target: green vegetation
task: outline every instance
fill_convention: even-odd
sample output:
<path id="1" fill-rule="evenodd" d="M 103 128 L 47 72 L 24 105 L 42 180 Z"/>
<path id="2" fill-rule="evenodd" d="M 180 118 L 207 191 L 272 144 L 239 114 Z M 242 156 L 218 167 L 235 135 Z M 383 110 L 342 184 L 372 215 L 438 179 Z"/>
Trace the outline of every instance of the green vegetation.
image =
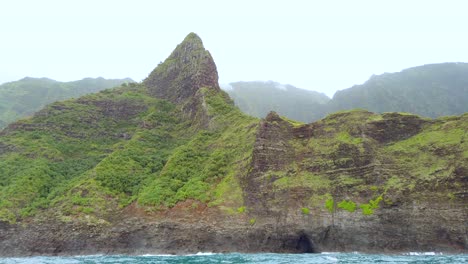
<path id="1" fill-rule="evenodd" d="M 55 101 L 79 97 L 83 95 L 96 92 L 123 84 L 134 82 L 130 79 L 111 79 L 107 80 L 103 78 L 86 78 L 80 81 L 66 82 L 59 82 L 45 78 L 33 78 L 27 77 L 18 81 L 7 83 L 0 85 L 0 130 L 12 122 L 30 115 L 44 107 L 46 105 Z"/>
<path id="2" fill-rule="evenodd" d="M 190 67 L 182 67 L 179 51 L 174 52 L 168 60 L 157 67 L 144 84 L 126 84 L 117 88 L 71 100 L 59 102 L 49 105 L 32 117 L 15 123 L 14 128 L 5 130 L 0 140 L 0 220 L 14 222 L 46 210 L 51 210 L 63 221 L 77 220 L 101 224 L 111 214 L 135 202 L 151 211 L 174 206 L 176 203 L 190 199 L 216 206 L 230 213 L 240 207 L 245 211 L 239 179 L 246 174 L 252 153 L 258 121 L 241 113 L 225 93 L 215 87 L 197 88 L 199 67 L 210 66 L 210 54 L 202 47 L 199 37 L 192 33 L 178 48 L 180 52 L 192 52 L 198 56 L 188 56 L 195 60 Z M 161 82 L 171 85 L 163 90 L 153 84 Z M 169 68 L 180 71 L 174 75 L 168 75 Z M 186 91 L 195 92 L 182 98 L 178 96 Z M 186 44 L 193 41 L 198 45 Z M 197 46 L 197 50 L 189 49 Z"/>
<path id="3" fill-rule="evenodd" d="M 303 207 L 302 209 L 301 207 L 301 211 L 303 215 L 307 215 L 310 214 L 310 209 L 308 208 Z"/>
<path id="4" fill-rule="evenodd" d="M 342 142 L 355 145 L 360 144 L 363 142 L 363 139 L 359 137 L 353 137 L 347 132 L 343 131 L 336 134 L 336 139 Z"/>
<path id="5" fill-rule="evenodd" d="M 139 202 L 144 205 L 172 207 L 178 202 L 188 199 L 194 199 L 203 202 L 208 202 L 212 205 L 222 204 L 229 195 L 241 198 L 239 184 L 224 185 L 223 180 L 227 179 L 232 181 L 247 166 L 247 162 L 251 154 L 256 130 L 255 124 L 257 120 L 246 116 L 228 102 L 223 94 L 215 94 L 208 89 L 204 89 L 205 96 L 209 113 L 212 119 L 214 129 L 210 131 L 203 130 L 199 132 L 186 144 L 176 149 L 157 178 L 144 189 L 139 197 Z M 243 201 L 238 201 L 241 206 Z"/>
<path id="6" fill-rule="evenodd" d="M 364 215 L 371 215 L 373 214 L 375 209 L 379 208 L 379 204 L 383 199 L 383 197 L 382 196 L 378 196 L 376 199 L 368 201 L 370 202 L 366 204 L 361 204 L 360 207 Z"/>
<path id="7" fill-rule="evenodd" d="M 139 124 L 146 122 L 147 126 L 152 125 L 150 118 L 152 115 L 164 113 L 171 115 L 166 102 L 144 95 L 144 87 L 133 85 L 83 97 L 78 100 L 70 100 L 49 105 L 34 117 L 16 123 L 18 129 L 5 131 L 4 136 L 0 138 L 1 153 L 0 160 L 0 209 L 4 218 L 11 222 L 18 217 L 25 217 L 35 214 L 37 210 L 47 208 L 61 196 L 63 203 L 75 204 L 76 197 L 70 195 L 68 201 L 65 195 L 67 189 L 79 179 L 84 183 L 87 178 L 96 178 L 94 185 L 102 185 L 98 189 L 105 193 L 123 193 L 130 197 L 144 179 L 146 174 L 137 172 L 135 179 L 129 178 L 127 172 L 143 167 L 147 170 L 156 170 L 157 165 L 149 166 L 149 161 L 158 162 L 151 156 L 140 155 L 157 145 L 145 145 L 141 135 L 147 133 L 153 142 L 158 140 L 155 136 L 171 133 L 162 123 L 162 118 L 157 119 L 160 130 L 150 132 L 142 131 L 135 133 Z M 165 141 L 157 141 L 159 145 L 170 144 Z M 177 124 L 175 120 L 167 119 L 167 122 Z M 125 105 L 125 111 L 119 110 Z M 94 200 L 89 204 L 97 204 Z M 84 208 L 85 213 L 91 211 Z M 27 129 L 34 126 L 35 130 Z M 163 157 L 168 154 L 160 153 Z"/>
<path id="8" fill-rule="evenodd" d="M 246 212 L 246 207 L 244 206 L 242 206 L 238 208 L 237 211 L 238 213 L 242 213 Z"/>
<path id="9" fill-rule="evenodd" d="M 328 198 L 325 202 L 325 208 L 331 213 L 335 212 L 334 211 L 335 206 L 334 203 L 334 199 L 332 198 Z"/>
<path id="10" fill-rule="evenodd" d="M 144 206 L 170 207 L 181 201 L 192 199 L 218 206 L 229 208 L 244 208 L 238 179 L 247 167 L 255 138 L 257 120 L 244 115 L 231 104 L 224 93 L 217 93 L 207 89 L 203 90 L 213 129 L 195 131 L 186 120 L 182 119 L 179 110 L 174 104 L 145 95 L 145 87 L 133 84 L 128 86 L 73 100 L 52 104 L 31 119 L 17 123 L 24 127 L 40 124 L 52 124 L 39 127 L 34 131 L 22 130 L 7 131 L 6 136 L 0 139 L 0 147 L 12 150 L 3 154 L 0 159 L 1 219 L 13 222 L 19 217 L 34 215 L 38 210 L 56 206 L 64 216 L 87 214 L 104 215 L 107 210 L 118 205 L 122 207 L 136 200 Z"/>
<path id="11" fill-rule="evenodd" d="M 354 201 L 343 200 L 337 204 L 337 207 L 350 212 L 354 212 L 356 209 L 356 203 L 352 202 Z"/>
<path id="12" fill-rule="evenodd" d="M 407 139 L 390 144 L 383 149 L 384 154 L 391 157 L 412 176 L 403 178 L 395 176 L 388 179 L 386 183 L 386 187 L 387 191 L 400 192 L 407 189 L 412 190 L 433 181 L 441 182 L 446 181 L 453 181 L 453 174 L 450 168 L 454 166 L 463 166 L 467 159 L 463 154 L 467 147 L 465 140 L 468 127 L 466 114 L 459 118 L 444 122 L 436 122 L 425 127 L 423 131 L 414 136 Z"/>

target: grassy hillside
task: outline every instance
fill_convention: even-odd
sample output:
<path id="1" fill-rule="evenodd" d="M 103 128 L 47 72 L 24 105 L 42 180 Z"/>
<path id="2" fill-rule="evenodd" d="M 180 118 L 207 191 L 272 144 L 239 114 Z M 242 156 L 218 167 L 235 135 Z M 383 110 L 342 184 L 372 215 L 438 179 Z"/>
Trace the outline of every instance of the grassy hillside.
<path id="1" fill-rule="evenodd" d="M 83 95 L 100 91 L 106 89 L 114 87 L 126 82 L 134 82 L 130 79 L 120 79 L 86 78 L 78 81 L 68 82 L 60 82 L 45 78 L 32 78 L 28 77 L 17 81 L 7 83 L 0 85 L 0 129 L 13 122 L 19 119 L 30 115 L 39 110 L 48 104 L 56 101 L 79 97 Z"/>
<path id="2" fill-rule="evenodd" d="M 208 89 L 201 90 L 206 99 L 206 106 L 212 121 L 212 129 L 200 131 L 190 126 L 190 121 L 181 117 L 180 110 L 173 103 L 147 96 L 145 86 L 134 84 L 128 86 L 83 97 L 78 99 L 55 103 L 37 113 L 34 117 L 15 123 L 12 128 L 4 131 L 0 140 L 0 219 L 12 222 L 34 214 L 40 209 L 51 208 L 65 220 L 84 215 L 93 215 L 98 219 L 105 218 L 111 212 L 136 200 L 142 205 L 157 208 L 174 206 L 176 202 L 191 199 L 216 205 L 242 206 L 242 196 L 237 177 L 244 172 L 251 154 L 256 128 L 256 119 L 245 116 L 226 99 L 226 95 L 214 93 Z"/>
<path id="3" fill-rule="evenodd" d="M 82 176 L 95 167 L 105 158 L 118 149 L 134 134 L 145 116 L 149 115 L 152 109 L 157 109 L 158 101 L 141 93 L 141 87 L 134 85 L 87 96 L 77 99 L 51 104 L 30 118 L 17 122 L 2 132 L 0 139 L 0 160 L 1 164 L 0 169 L 0 215 L 12 221 L 19 217 L 23 217 L 32 214 L 39 208 L 48 207 L 53 199 L 64 195 Z M 139 182 L 133 182 L 126 185 L 134 186 Z"/>

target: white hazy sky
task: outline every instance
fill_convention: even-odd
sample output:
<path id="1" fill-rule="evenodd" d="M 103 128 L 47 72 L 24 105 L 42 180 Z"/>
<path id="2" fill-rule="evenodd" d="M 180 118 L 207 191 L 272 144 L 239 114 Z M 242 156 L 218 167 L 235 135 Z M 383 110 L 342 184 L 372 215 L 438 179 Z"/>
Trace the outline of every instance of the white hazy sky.
<path id="1" fill-rule="evenodd" d="M 221 83 L 256 80 L 272 80 L 307 89 L 321 91 L 331 96 L 337 90 L 347 88 L 364 82 L 373 74 L 399 71 L 405 68 L 431 63 L 468 61 L 468 1 L 462 0 L 381 0 L 324 0 L 320 1 L 306 0 L 249 0 L 224 1 L 218 0 L 154 1 L 148 0 L 68 0 L 0 0 L 0 83 L 26 77 L 47 77 L 61 81 L 77 80 L 86 77 L 124 78 L 129 77 L 139 81 L 146 77 L 155 66 L 166 58 L 175 47 L 190 32 L 196 32 L 203 40 L 206 48 L 210 50 L 218 67 Z"/>

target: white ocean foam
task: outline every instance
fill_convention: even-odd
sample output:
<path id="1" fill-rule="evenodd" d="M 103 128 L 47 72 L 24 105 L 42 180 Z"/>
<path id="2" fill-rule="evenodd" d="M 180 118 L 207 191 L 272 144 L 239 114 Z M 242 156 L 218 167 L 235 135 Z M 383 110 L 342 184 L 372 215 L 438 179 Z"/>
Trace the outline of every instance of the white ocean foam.
<path id="1" fill-rule="evenodd" d="M 338 261 L 338 259 L 334 257 L 330 256 L 326 256 L 324 257 L 328 260 L 334 261 Z"/>
<path id="2" fill-rule="evenodd" d="M 193 255 L 198 256 L 206 256 L 215 255 L 215 253 L 209 252 L 199 252 Z"/>
<path id="3" fill-rule="evenodd" d="M 178 255 L 166 254 L 145 254 L 140 256 L 144 257 L 175 257 Z"/>
<path id="4" fill-rule="evenodd" d="M 173 254 L 149 254 L 139 255 L 142 257 L 172 257 L 189 256 L 209 256 L 214 255 L 217 253 L 207 252 L 199 252 L 195 254 L 187 254 L 183 255 Z"/>
<path id="5" fill-rule="evenodd" d="M 403 255 L 418 256 L 429 256 L 440 255 L 444 255 L 440 252 L 410 252 Z"/>
<path id="6" fill-rule="evenodd" d="M 338 254 L 341 252 L 321 252 L 321 254 Z"/>

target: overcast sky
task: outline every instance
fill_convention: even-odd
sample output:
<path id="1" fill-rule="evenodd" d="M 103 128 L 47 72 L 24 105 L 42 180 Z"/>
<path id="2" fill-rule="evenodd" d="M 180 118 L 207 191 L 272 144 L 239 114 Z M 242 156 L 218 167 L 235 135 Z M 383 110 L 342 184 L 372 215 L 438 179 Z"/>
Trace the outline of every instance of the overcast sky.
<path id="1" fill-rule="evenodd" d="M 26 76 L 37 77 L 47 77 L 61 81 L 77 80 L 86 77 L 124 78 L 129 77 L 139 81 L 146 77 L 155 66 L 166 58 L 175 47 L 190 32 L 196 32 L 203 40 L 206 48 L 212 53 L 218 68 L 221 84 L 237 81 L 271 80 L 307 89 L 321 91 L 331 96 L 337 90 L 347 88 L 364 82 L 373 74 L 399 71 L 405 68 L 429 63 L 452 62 L 468 62 L 468 1 L 437 0 L 394 0 L 388 1 L 366 0 L 321 1 L 267 0 L 205 1 L 201 0 L 173 1 L 65 0 L 14 0 L 0 2 L 0 83 L 19 79 Z"/>

